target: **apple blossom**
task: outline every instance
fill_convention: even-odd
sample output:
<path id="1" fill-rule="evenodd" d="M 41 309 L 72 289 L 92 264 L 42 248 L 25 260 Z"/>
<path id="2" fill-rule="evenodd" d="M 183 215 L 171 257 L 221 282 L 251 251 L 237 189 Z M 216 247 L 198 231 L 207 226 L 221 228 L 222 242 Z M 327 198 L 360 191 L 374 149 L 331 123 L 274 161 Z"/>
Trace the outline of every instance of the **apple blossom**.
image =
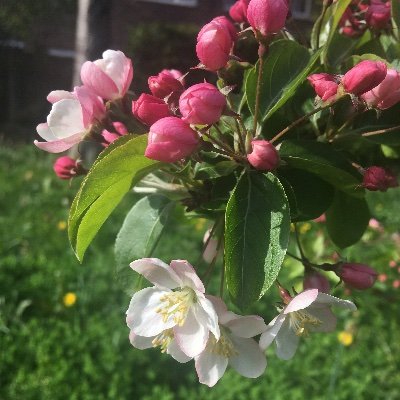
<path id="1" fill-rule="evenodd" d="M 77 161 L 68 156 L 62 156 L 64 157 L 59 157 L 55 162 L 53 166 L 54 171 L 59 178 L 62 179 L 70 179 L 76 176 L 78 172 L 78 166 Z"/>
<path id="2" fill-rule="evenodd" d="M 250 164 L 255 168 L 259 170 L 266 171 L 271 171 L 277 168 L 279 164 L 280 158 L 278 153 L 276 149 L 273 144 L 266 140 L 252 140 L 251 144 L 252 148 L 252 153 L 248 154 L 247 158 Z"/>
<path id="3" fill-rule="evenodd" d="M 105 115 L 105 108 L 101 99 L 85 87 L 75 87 L 73 92 L 61 91 L 57 91 L 51 92 L 47 98 L 49 102 L 53 104 L 50 113 L 47 118 L 47 123 L 42 123 L 37 126 L 37 133 L 47 142 L 39 142 L 35 139 L 34 144 L 38 147 L 46 151 L 53 153 L 57 153 L 65 151 L 81 141 L 85 133 L 96 120 L 100 120 Z"/>
<path id="4" fill-rule="evenodd" d="M 339 86 L 334 76 L 326 73 L 320 73 L 316 74 L 312 74 L 307 78 L 310 83 L 313 87 L 316 93 L 324 102 L 329 100 L 333 98 L 337 94 L 338 86 Z"/>
<path id="5" fill-rule="evenodd" d="M 384 29 L 388 24 L 390 20 L 391 16 L 391 5 L 390 1 L 384 2 L 380 0 L 371 0 L 371 3 L 366 11 L 365 18 L 368 26 L 377 29 Z"/>
<path id="6" fill-rule="evenodd" d="M 247 12 L 247 17 L 248 21 L 254 30 L 261 33 L 261 35 L 265 36 L 279 32 L 284 27 L 289 10 L 288 0 L 251 0 L 248 5 Z"/>
<path id="7" fill-rule="evenodd" d="M 204 351 L 195 357 L 195 365 L 197 374 L 200 382 L 210 387 L 214 386 L 223 375 L 228 365 L 232 366 L 237 372 L 243 376 L 250 378 L 258 378 L 265 370 L 267 363 L 265 355 L 253 337 L 260 334 L 265 331 L 267 327 L 262 318 L 254 315 L 246 316 L 241 316 L 227 310 L 226 306 L 221 299 L 211 296 L 206 296 L 212 303 L 218 315 L 221 334 L 219 340 L 211 333 Z"/>
<path id="8" fill-rule="evenodd" d="M 372 191 L 380 191 L 385 192 L 389 188 L 398 187 L 398 182 L 396 176 L 390 171 L 384 168 L 377 166 L 372 166 L 364 170 L 364 173 L 362 186 L 366 189 Z"/>
<path id="9" fill-rule="evenodd" d="M 130 267 L 155 285 L 135 293 L 131 300 L 127 315 L 127 323 L 134 335 L 152 338 L 157 337 L 156 344 L 164 348 L 171 337 L 168 330 L 172 329 L 174 338 L 179 348 L 189 357 L 194 357 L 201 353 L 204 349 L 208 340 L 210 331 L 218 341 L 220 334 L 217 315 L 212 304 L 205 296 L 205 288 L 192 266 L 186 260 L 172 260 L 169 266 L 160 260 L 153 258 L 145 258 L 131 262 Z"/>
<path id="10" fill-rule="evenodd" d="M 342 81 L 343 87 L 346 92 L 356 95 L 360 95 L 374 88 L 382 82 L 386 76 L 387 72 L 386 64 L 380 61 L 363 60 L 352 68 L 343 76 Z"/>
<path id="11" fill-rule="evenodd" d="M 145 156 L 151 159 L 166 162 L 175 162 L 190 155 L 196 148 L 199 142 L 199 138 L 197 134 L 187 123 L 176 117 L 167 117 L 159 120 L 150 127 L 148 139 L 148 144 L 145 152 Z"/>
<path id="12" fill-rule="evenodd" d="M 183 121 L 190 124 L 210 125 L 218 121 L 220 118 L 226 105 L 226 98 L 214 85 L 207 83 L 200 83 L 190 87 L 184 92 L 182 94 L 179 100 L 179 108 L 181 112 Z"/>
<path id="13" fill-rule="evenodd" d="M 149 77 L 148 82 L 149 88 L 153 96 L 157 97 L 161 99 L 165 98 L 173 92 L 180 92 L 184 90 L 183 84 L 181 81 L 182 74 L 177 70 L 169 70 L 163 69 L 158 75 Z"/>
<path id="14" fill-rule="evenodd" d="M 353 310 L 357 310 L 353 302 L 347 300 L 343 300 L 318 291 L 318 289 L 310 289 L 304 291 L 292 298 L 282 310 L 279 315 L 271 321 L 268 328 L 261 336 L 260 341 L 260 345 L 262 349 L 267 349 L 275 340 L 277 355 L 279 358 L 287 360 L 293 357 L 297 349 L 299 340 L 301 336 L 306 336 L 311 332 L 328 332 L 334 330 L 336 325 L 336 318 L 330 309 L 331 306 L 336 306 Z"/>
<path id="15" fill-rule="evenodd" d="M 363 290 L 372 287 L 375 282 L 378 275 L 376 271 L 372 268 L 366 265 L 358 263 L 343 263 L 335 273 L 349 286 L 356 289 Z"/>
<path id="16" fill-rule="evenodd" d="M 81 79 L 84 85 L 89 88 L 101 98 L 109 100 L 113 100 L 124 96 L 128 90 L 133 78 L 133 72 L 132 61 L 124 55 L 122 51 L 106 50 L 103 54 L 103 58 L 92 62 L 88 61 L 83 64 L 81 70 Z"/>
<path id="17" fill-rule="evenodd" d="M 239 23 L 247 22 L 247 11 L 249 0 L 238 0 L 230 7 L 229 12 L 230 17 L 236 22 Z"/>
<path id="18" fill-rule="evenodd" d="M 167 117 L 171 115 L 168 105 L 161 99 L 157 97 L 147 94 L 143 93 L 137 100 L 132 102 L 132 112 L 134 116 L 147 125 L 151 125 L 162 118 Z"/>

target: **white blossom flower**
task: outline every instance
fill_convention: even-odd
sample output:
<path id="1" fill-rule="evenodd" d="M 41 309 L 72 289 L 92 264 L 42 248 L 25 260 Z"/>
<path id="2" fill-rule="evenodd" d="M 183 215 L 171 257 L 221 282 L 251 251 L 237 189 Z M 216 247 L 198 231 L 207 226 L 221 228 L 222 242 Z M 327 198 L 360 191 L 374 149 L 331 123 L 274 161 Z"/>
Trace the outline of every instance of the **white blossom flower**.
<path id="1" fill-rule="evenodd" d="M 265 350 L 268 347 L 275 341 L 277 354 L 278 357 L 285 360 L 291 359 L 295 353 L 301 336 L 306 336 L 311 332 L 328 332 L 334 330 L 336 326 L 336 318 L 329 307 L 336 306 L 352 310 L 356 310 L 356 305 L 352 302 L 347 300 L 343 300 L 318 291 L 318 289 L 311 289 L 302 292 L 294 297 L 283 309 L 279 315 L 271 321 L 267 330 L 261 335 L 260 342 L 260 347 Z"/>
<path id="2" fill-rule="evenodd" d="M 219 320 L 221 334 L 219 339 L 212 335 L 209 338 L 205 349 L 202 353 L 195 357 L 195 366 L 200 383 L 206 384 L 210 387 L 214 386 L 222 376 L 226 369 L 228 364 L 232 366 L 239 374 L 249 378 L 257 378 L 263 373 L 266 367 L 267 363 L 265 355 L 253 337 L 265 331 L 267 327 L 262 318 L 258 316 L 241 316 L 227 310 L 226 306 L 221 299 L 211 296 L 207 296 L 212 302 L 217 312 Z"/>
<path id="3" fill-rule="evenodd" d="M 169 266 L 160 260 L 153 258 L 144 258 L 130 263 L 131 268 L 142 275 L 155 285 L 135 293 L 131 300 L 127 315 L 127 323 L 134 335 L 155 339 L 154 345 L 167 349 L 171 352 L 170 345 L 172 332 L 177 345 L 187 357 L 193 358 L 203 351 L 208 340 L 210 331 L 218 340 L 220 335 L 217 315 L 212 303 L 204 296 L 205 288 L 192 266 L 186 260 L 173 260 Z"/>

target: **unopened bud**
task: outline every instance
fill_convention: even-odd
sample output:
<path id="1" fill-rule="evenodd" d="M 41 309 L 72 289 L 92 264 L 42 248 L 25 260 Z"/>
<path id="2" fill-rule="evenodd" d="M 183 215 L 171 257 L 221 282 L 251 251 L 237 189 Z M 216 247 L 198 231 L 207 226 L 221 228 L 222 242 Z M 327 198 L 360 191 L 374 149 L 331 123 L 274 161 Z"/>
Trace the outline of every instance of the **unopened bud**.
<path id="1" fill-rule="evenodd" d="M 363 290 L 372 287 L 376 280 L 378 275 L 376 271 L 370 267 L 366 265 L 357 263 L 342 263 L 339 267 L 335 273 L 349 286 L 355 289 Z"/>
<path id="2" fill-rule="evenodd" d="M 247 158 L 250 164 L 255 168 L 259 170 L 266 171 L 271 171 L 277 168 L 279 164 L 280 160 L 279 154 L 273 144 L 266 140 L 252 140 L 251 144 L 252 148 L 252 153 L 248 154 Z"/>
<path id="3" fill-rule="evenodd" d="M 384 168 L 377 166 L 371 166 L 364 171 L 363 181 L 362 186 L 368 190 L 373 191 L 380 191 L 385 192 L 389 188 L 398 187 L 398 182 L 396 176 L 390 171 Z"/>
<path id="4" fill-rule="evenodd" d="M 303 290 L 312 289 L 317 289 L 321 292 L 328 293 L 330 292 L 330 286 L 329 282 L 325 276 L 321 274 L 316 271 L 312 271 L 310 272 L 306 272 L 303 283 Z"/>

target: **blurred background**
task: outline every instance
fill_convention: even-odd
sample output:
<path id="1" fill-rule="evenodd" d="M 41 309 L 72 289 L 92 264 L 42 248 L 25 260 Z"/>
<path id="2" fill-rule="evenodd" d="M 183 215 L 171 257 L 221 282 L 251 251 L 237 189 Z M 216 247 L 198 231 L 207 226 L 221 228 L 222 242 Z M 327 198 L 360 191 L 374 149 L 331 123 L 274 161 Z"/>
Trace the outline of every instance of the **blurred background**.
<path id="1" fill-rule="evenodd" d="M 195 52 L 196 35 L 202 25 L 218 15 L 226 14 L 233 0 L 1 0 L 0 13 L 0 400 L 11 400 L 171 399 L 248 400 L 264 398 L 277 400 L 328 399 L 373 399 L 398 400 L 400 390 L 400 322 L 399 318 L 400 282 L 400 214 L 400 189 L 392 190 L 387 193 L 370 193 L 368 198 L 374 217 L 361 243 L 347 250 L 343 255 L 354 261 L 369 263 L 380 272 L 378 282 L 372 291 L 352 293 L 340 287 L 333 289 L 335 295 L 354 299 L 360 310 L 353 315 L 339 314 L 338 331 L 327 335 L 314 335 L 304 340 L 295 358 L 287 362 L 279 361 L 270 348 L 267 372 L 256 380 L 245 379 L 230 370 L 212 390 L 198 384 L 193 363 L 181 365 L 155 350 L 139 351 L 130 346 L 124 318 L 129 299 L 115 275 L 113 243 L 126 213 L 137 198 L 129 194 L 101 231 L 91 247 L 82 265 L 78 263 L 68 243 L 66 228 L 69 207 L 79 186 L 79 178 L 69 183 L 58 179 L 51 168 L 56 156 L 42 152 L 32 145 L 36 125 L 45 120 L 50 108 L 45 96 L 53 89 L 71 90 L 74 85 L 79 85 L 79 68 L 86 59 L 95 60 L 106 48 L 119 49 L 133 59 L 134 77 L 131 89 L 137 93 L 147 91 L 147 78 L 166 68 L 175 68 L 185 71 L 198 63 Z M 209 224 L 203 219 L 184 221 L 178 208 L 176 218 L 182 218 L 180 227 L 170 226 L 155 254 L 166 261 L 176 258 L 186 258 L 204 273 L 207 267 L 201 259 L 202 238 Z M 323 223 L 301 223 L 302 240 L 312 260 L 330 261 L 338 255 L 325 239 Z M 321 4 L 311 0 L 292 0 L 291 30 L 306 38 Z M 275 315 L 274 303 L 279 299 L 273 290 L 249 312 L 262 314 L 268 323 Z M 301 291 L 302 266 L 290 260 L 285 263 L 280 278 L 283 282 L 294 282 Z"/>

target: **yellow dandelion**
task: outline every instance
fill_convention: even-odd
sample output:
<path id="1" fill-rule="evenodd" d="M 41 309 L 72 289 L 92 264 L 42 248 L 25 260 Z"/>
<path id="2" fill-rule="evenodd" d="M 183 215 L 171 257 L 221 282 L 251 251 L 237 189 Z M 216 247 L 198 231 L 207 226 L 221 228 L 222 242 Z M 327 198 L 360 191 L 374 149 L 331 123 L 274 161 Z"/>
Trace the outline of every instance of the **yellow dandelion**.
<path id="1" fill-rule="evenodd" d="M 67 222 L 63 220 L 62 220 L 58 222 L 57 227 L 58 230 L 63 231 L 67 228 Z"/>
<path id="2" fill-rule="evenodd" d="M 76 302 L 77 298 L 76 294 L 72 292 L 69 292 L 65 294 L 63 298 L 63 302 L 65 307 L 72 307 Z"/>
<path id="3" fill-rule="evenodd" d="M 338 340 L 342 345 L 346 346 L 350 346 L 353 342 L 354 339 L 353 334 L 347 331 L 342 331 L 338 333 Z"/>

